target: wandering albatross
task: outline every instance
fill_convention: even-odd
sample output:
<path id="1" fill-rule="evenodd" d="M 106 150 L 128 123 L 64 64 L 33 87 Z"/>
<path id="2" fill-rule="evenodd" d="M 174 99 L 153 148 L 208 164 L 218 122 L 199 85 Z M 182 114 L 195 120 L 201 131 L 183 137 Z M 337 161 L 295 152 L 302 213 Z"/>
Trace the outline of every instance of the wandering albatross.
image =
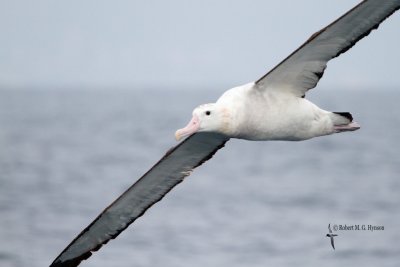
<path id="1" fill-rule="evenodd" d="M 226 91 L 215 103 L 202 105 L 194 109 L 192 119 L 186 127 L 175 132 L 176 140 L 185 139 L 166 153 L 153 167 L 108 207 L 67 246 L 50 266 L 77 266 L 111 239 L 116 237 L 155 203 L 159 201 L 174 187 L 181 182 L 197 167 L 212 157 L 231 138 L 238 138 L 250 140 L 304 140 L 319 136 L 359 129 L 359 125 L 353 121 L 351 114 L 346 112 L 331 112 L 323 110 L 304 98 L 307 91 L 315 87 L 322 76 L 328 61 L 347 51 L 358 41 L 369 34 L 373 29 L 377 29 L 380 23 L 400 8 L 400 0 L 367 0 L 360 3 L 331 24 L 314 34 L 302 45 L 274 68 L 258 80 Z"/>

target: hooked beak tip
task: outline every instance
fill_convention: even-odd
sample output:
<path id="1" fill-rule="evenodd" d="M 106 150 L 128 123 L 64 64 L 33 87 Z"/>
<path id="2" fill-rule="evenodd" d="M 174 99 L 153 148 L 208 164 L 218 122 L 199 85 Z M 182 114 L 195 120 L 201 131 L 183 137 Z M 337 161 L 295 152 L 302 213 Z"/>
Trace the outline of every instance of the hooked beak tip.
<path id="1" fill-rule="evenodd" d="M 179 134 L 179 130 L 175 132 L 175 137 L 176 141 L 180 141 L 182 137 L 180 133 Z"/>
<path id="2" fill-rule="evenodd" d="M 183 138 L 188 136 L 198 131 L 199 129 L 199 121 L 198 117 L 194 115 L 193 117 L 186 127 L 179 129 L 175 132 L 175 138 L 178 142 L 179 141 Z"/>

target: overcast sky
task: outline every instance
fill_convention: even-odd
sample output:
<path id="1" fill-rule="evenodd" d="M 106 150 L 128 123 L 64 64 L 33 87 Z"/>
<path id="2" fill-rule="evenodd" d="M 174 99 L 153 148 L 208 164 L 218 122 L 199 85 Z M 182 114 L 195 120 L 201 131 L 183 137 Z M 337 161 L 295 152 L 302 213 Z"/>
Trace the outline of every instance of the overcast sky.
<path id="1" fill-rule="evenodd" d="M 108 88 L 178 87 L 213 88 L 219 86 L 230 87 L 252 81 L 260 77 L 305 41 L 310 35 L 328 24 L 359 2 L 355 0 L 329 0 L 269 1 L 265 0 L 239 1 L 226 0 L 186 1 L 182 0 L 156 1 L 124 1 L 76 0 L 60 1 L 0 0 L 0 88 L 71 88 L 75 87 Z M 330 62 L 320 85 L 329 88 L 343 87 L 361 89 L 365 87 L 392 88 L 400 85 L 400 73 L 398 65 L 400 61 L 400 11 L 384 22 L 378 30 L 373 32 L 345 54 Z"/>

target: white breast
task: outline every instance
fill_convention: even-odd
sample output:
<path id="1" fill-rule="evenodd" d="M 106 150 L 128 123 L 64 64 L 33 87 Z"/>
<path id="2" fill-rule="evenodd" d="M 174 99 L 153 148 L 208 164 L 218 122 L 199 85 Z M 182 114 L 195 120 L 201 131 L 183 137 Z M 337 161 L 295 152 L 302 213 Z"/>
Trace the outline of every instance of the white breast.
<path id="1" fill-rule="evenodd" d="M 232 137 L 250 140 L 303 140 L 322 135 L 330 134 L 333 130 L 333 126 L 327 111 L 322 110 L 308 100 L 294 96 L 278 90 L 273 90 L 261 92 L 254 88 L 254 84 L 250 83 L 242 86 L 233 88 L 227 91 L 218 99 L 217 104 L 228 106 L 231 111 L 234 128 L 235 130 Z"/>

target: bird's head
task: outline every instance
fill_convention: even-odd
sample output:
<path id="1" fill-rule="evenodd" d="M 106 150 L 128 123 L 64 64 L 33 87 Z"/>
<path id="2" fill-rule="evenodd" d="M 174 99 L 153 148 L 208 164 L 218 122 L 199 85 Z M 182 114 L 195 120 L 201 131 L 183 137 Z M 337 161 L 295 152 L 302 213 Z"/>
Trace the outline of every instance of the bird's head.
<path id="1" fill-rule="evenodd" d="M 201 105 L 194 109 L 192 114 L 192 118 L 186 127 L 183 128 L 176 131 L 175 136 L 176 140 L 178 141 L 185 137 L 197 132 L 215 132 L 223 134 L 229 134 L 229 124 L 230 118 L 228 110 L 219 106 L 214 103 L 209 104 L 205 104 Z"/>

